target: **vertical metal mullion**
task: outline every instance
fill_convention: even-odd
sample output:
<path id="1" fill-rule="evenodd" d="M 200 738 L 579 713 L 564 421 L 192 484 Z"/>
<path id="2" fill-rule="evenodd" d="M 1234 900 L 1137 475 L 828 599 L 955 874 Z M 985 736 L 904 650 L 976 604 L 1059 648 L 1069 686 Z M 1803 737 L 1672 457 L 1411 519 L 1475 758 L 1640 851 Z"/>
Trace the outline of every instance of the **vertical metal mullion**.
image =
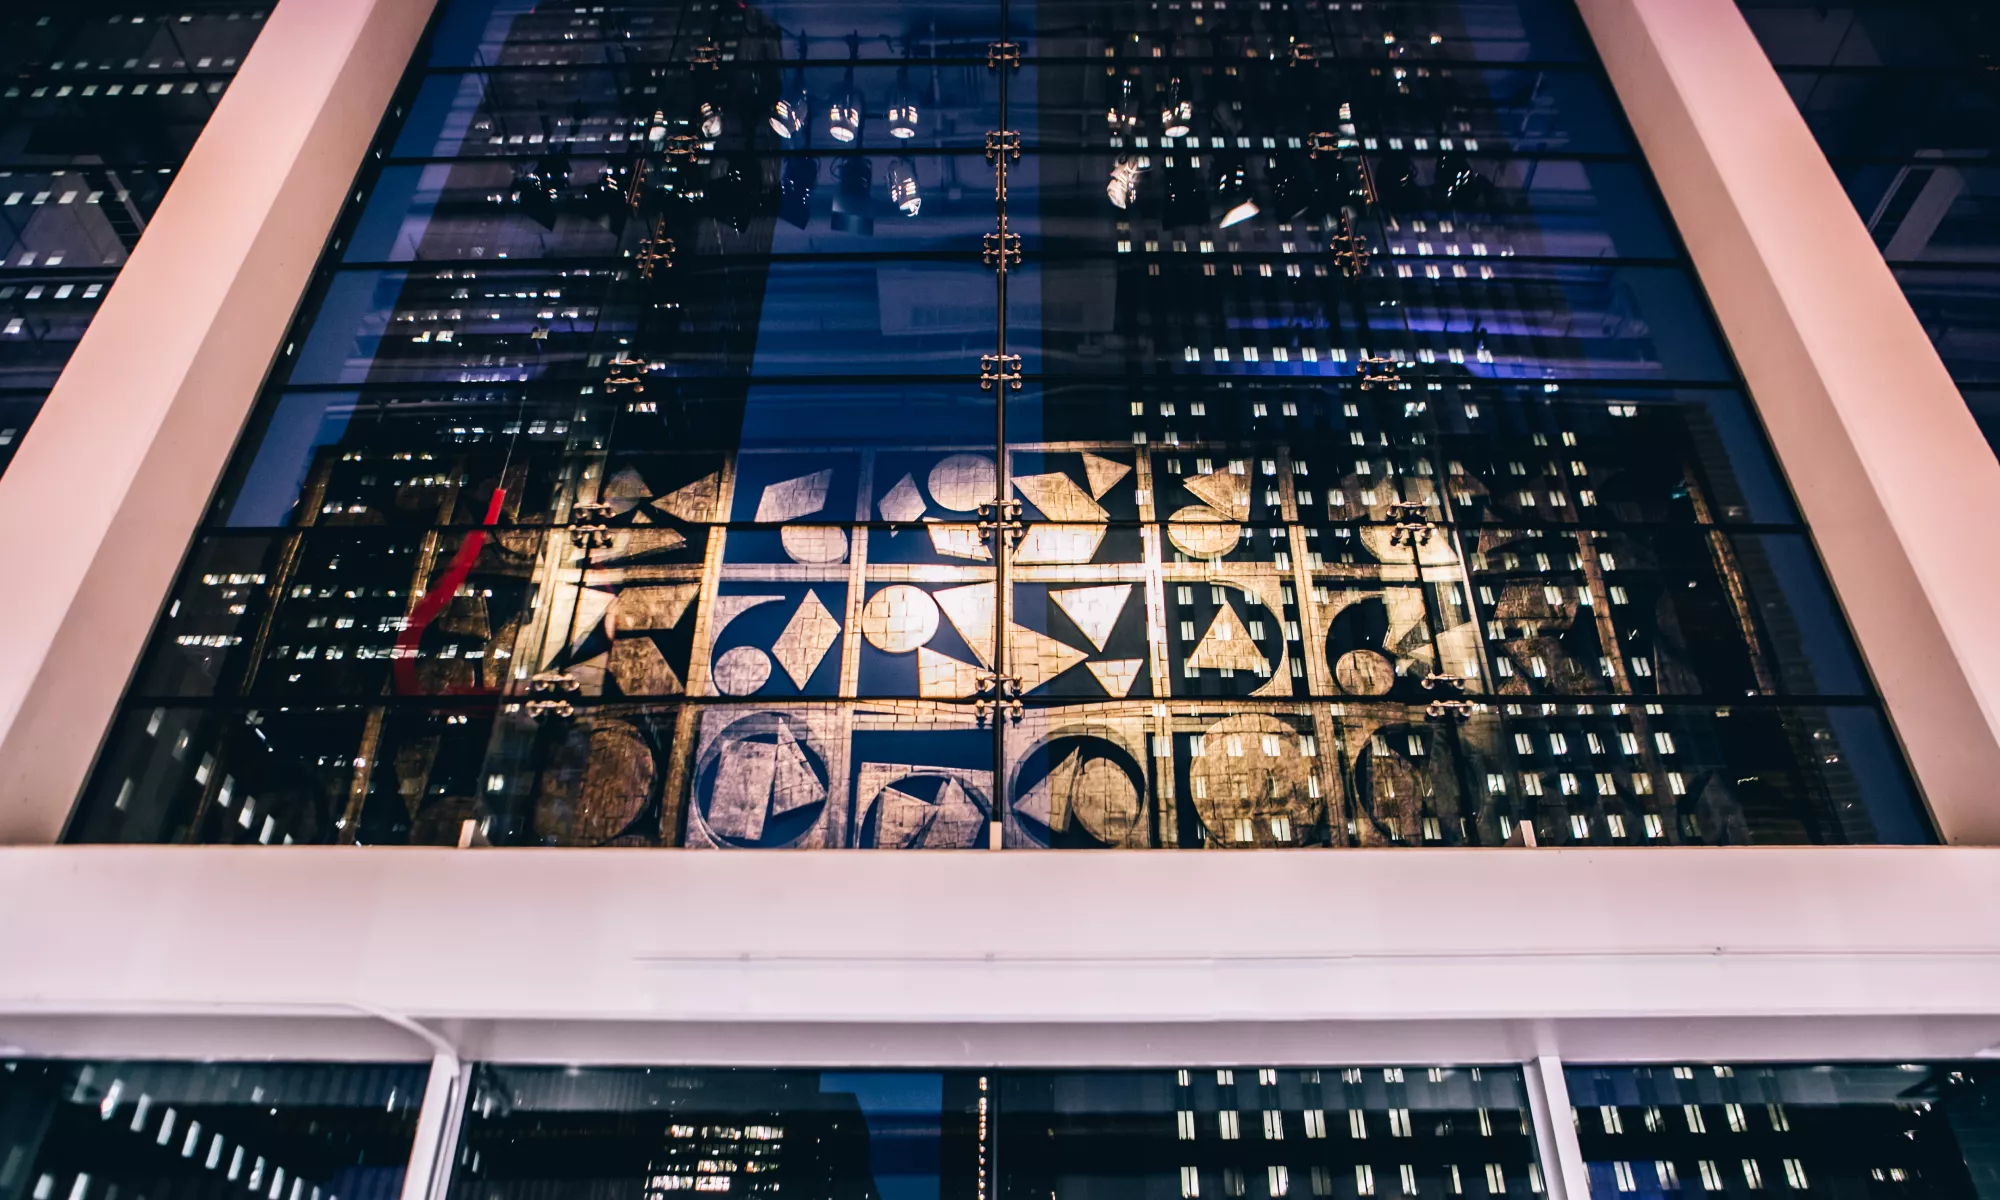
<path id="1" fill-rule="evenodd" d="M 996 183 L 996 322 L 995 352 L 1002 377 L 994 380 L 996 489 L 993 520 L 995 587 L 993 650 L 994 704 L 990 710 L 993 739 L 993 779 L 988 849 L 1001 849 L 1006 807 L 1006 724 L 1009 714 L 1009 650 L 1011 567 L 1010 477 L 1006 419 L 1008 380 L 1007 296 L 1008 264 L 1007 182 L 1008 150 L 1003 143 L 995 155 Z M 998 122 L 1004 144 L 1009 125 L 1010 75 L 1014 67 L 989 55 L 991 69 L 998 72 Z M 1003 44 L 1009 39 L 1009 0 L 1000 0 L 998 39 Z"/>
<path id="2" fill-rule="evenodd" d="M 1547 1200 L 1590 1200 L 1588 1171 L 1581 1154 L 1577 1131 L 1561 1058 L 1548 1053 L 1522 1064 L 1536 1137 L 1536 1150 L 1545 1182 Z"/>
<path id="3" fill-rule="evenodd" d="M 399 1200 L 436 1200 L 446 1194 L 453 1163 L 453 1151 L 462 1119 L 463 1099 L 470 1066 L 462 1065 L 456 1055 L 441 1049 L 433 1058 Z"/>

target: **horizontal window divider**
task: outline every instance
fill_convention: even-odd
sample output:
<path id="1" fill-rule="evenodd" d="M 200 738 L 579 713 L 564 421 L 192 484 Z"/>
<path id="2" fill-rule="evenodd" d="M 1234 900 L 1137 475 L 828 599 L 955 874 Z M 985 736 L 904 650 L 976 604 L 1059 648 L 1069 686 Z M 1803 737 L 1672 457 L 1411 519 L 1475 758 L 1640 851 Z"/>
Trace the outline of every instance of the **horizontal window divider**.
<path id="1" fill-rule="evenodd" d="M 534 697 L 521 681 L 518 690 L 479 695 L 414 693 L 391 695 L 276 695 L 184 696 L 149 694 L 128 696 L 123 711 L 127 714 L 161 708 L 224 712 L 355 711 L 373 708 L 458 710 L 524 703 Z M 1879 698 L 1869 694 L 1767 693 L 1754 695 L 1546 694 L 1515 695 L 1466 691 L 1462 696 L 1484 707 L 1486 716 L 1513 717 L 1574 716 L 1579 714 L 1507 713 L 1505 707 L 1658 706 L 1666 712 L 1742 708 L 1773 710 L 1810 708 L 1879 709 Z M 1170 717 L 1177 710 L 1241 709 L 1258 713 L 1317 704 L 1422 708 L 1431 697 L 1410 698 L 1301 691 L 1291 696 L 1263 698 L 1186 695 L 1109 697 L 1032 695 L 1021 698 L 1029 709 L 1107 708 L 1132 710 L 1166 704 Z M 952 699 L 922 698 L 913 693 L 879 693 L 854 695 L 750 696 L 663 694 L 619 697 L 567 696 L 577 712 L 631 707 L 745 709 L 871 705 L 920 705 L 974 712 L 979 702 L 971 697 Z M 1577 764 L 1611 755 L 1577 758 Z"/>
<path id="2" fill-rule="evenodd" d="M 1611 531 L 1660 532 L 1684 531 L 1719 532 L 1735 536 L 1807 535 L 1804 525 L 1781 523 L 1757 523 L 1594 520 L 1566 522 L 1495 519 L 1427 522 L 1440 531 L 1528 531 L 1559 533 Z M 566 522 L 468 523 L 458 524 L 323 524 L 275 526 L 203 525 L 198 536 L 216 538 L 258 538 L 317 532 L 341 534 L 377 533 L 415 536 L 430 533 L 565 531 L 576 526 Z M 776 532 L 786 529 L 827 528 L 900 532 L 920 530 L 932 525 L 969 525 L 980 521 L 976 513 L 968 512 L 961 517 L 901 523 L 876 520 L 795 521 L 780 524 L 732 521 L 681 523 L 693 529 L 729 532 Z M 1394 528 L 1400 523 L 1392 518 L 1340 518 L 1305 516 L 1290 520 L 1274 514 L 1233 523 L 1252 526 L 1316 528 Z M 1143 529 L 1167 524 L 1169 519 L 1114 519 L 1107 522 L 1058 521 L 1029 515 L 1023 518 L 1026 526 L 1100 524 L 1110 529 Z M 881 449 L 879 453 L 916 454 L 980 451 L 991 455 L 992 447 L 969 444 L 908 450 L 898 447 Z M 857 452 L 874 448 L 842 446 L 776 451 L 781 454 Z M 1043 450 L 1037 442 L 1009 446 L 1014 453 L 1068 453 L 1063 449 Z M 990 564 L 969 562 L 942 564 L 962 569 L 991 569 Z M 1543 572 L 1481 570 L 1487 575 L 1535 575 Z M 1369 565 L 1356 563 L 1311 569 L 1324 572 Z M 1225 557 L 1218 565 L 1256 565 Z M 1096 563 L 1103 568 L 1127 565 L 1139 570 L 1143 564 Z M 621 462 L 641 455 L 619 453 L 612 456 Z M 1207 559 L 1190 559 L 1181 566 L 1205 563 Z M 595 457 L 606 452 L 594 451 L 577 457 Z M 662 527 L 617 525 L 621 529 Z M 1408 563 L 1394 562 L 1380 565 L 1405 567 Z M 870 566 L 886 565 L 873 559 Z"/>
<path id="3" fill-rule="evenodd" d="M 975 360 L 972 374 L 900 375 L 760 376 L 750 379 L 738 376 L 699 376 L 651 381 L 663 386 L 716 388 L 718 398 L 740 399 L 740 388 L 771 385 L 858 388 L 876 385 L 904 386 L 926 383 L 960 384 L 977 378 Z M 352 383 L 302 383 L 267 387 L 266 395 L 325 392 L 398 394 L 466 390 L 502 392 L 545 391 L 566 400 L 576 399 L 575 388 L 602 384 L 598 379 L 580 378 L 575 381 L 545 379 L 486 383 L 365 381 Z M 1603 403 L 1608 397 L 1569 395 L 1567 389 L 1668 389 L 1742 395 L 1741 384 L 1717 380 L 1663 381 L 1584 378 L 1499 380 L 1482 377 L 1474 382 L 1485 388 L 1539 388 L 1547 382 L 1559 382 L 1565 392 L 1532 395 L 1534 401 L 1564 404 Z M 1086 385 L 1152 387 L 1175 378 L 1194 380 L 1209 377 L 1193 374 L 1169 378 L 1154 374 L 1037 375 L 1023 378 L 1071 387 Z M 1338 389 L 1343 395 L 1352 389 L 1352 375 L 1333 376 L 1277 376 L 1258 384 L 1262 387 Z M 1380 396 L 1384 403 L 1403 397 L 1401 392 L 1366 392 L 1365 397 Z M 587 398 L 623 407 L 623 398 L 599 394 Z M 1472 393 L 1482 402 L 1506 401 L 1509 397 Z"/>

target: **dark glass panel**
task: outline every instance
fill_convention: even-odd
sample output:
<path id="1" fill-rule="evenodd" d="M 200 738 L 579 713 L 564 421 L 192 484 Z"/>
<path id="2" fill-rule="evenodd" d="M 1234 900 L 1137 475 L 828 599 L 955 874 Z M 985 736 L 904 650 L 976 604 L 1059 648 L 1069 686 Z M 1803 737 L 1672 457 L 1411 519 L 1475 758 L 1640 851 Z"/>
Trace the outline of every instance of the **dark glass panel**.
<path id="1" fill-rule="evenodd" d="M 1732 1197 L 1756 1195 L 1768 1190 L 1861 1195 L 1916 1195 L 1967 1200 L 1984 1194 L 1994 1174 L 1996 1135 L 2000 1135 L 2000 1084 L 1990 1063 L 1708 1065 L 1632 1067 L 1569 1066 L 1565 1073 L 1593 1194 L 1627 1193 L 1646 1197 L 1702 1191 Z"/>
<path id="2" fill-rule="evenodd" d="M 102 272 L 74 273 L 66 264 L 59 270 L 38 269 L 0 272 L 0 388 L 51 388 L 93 318 L 113 275 Z"/>
<path id="3" fill-rule="evenodd" d="M 450 1194 L 457 1199 L 535 1195 L 564 1200 L 611 1194 L 661 1198 L 676 1192 L 710 1191 L 762 1198 L 797 1194 L 834 1200 L 973 1200 L 983 1141 L 979 1126 L 987 1101 L 982 1078 L 967 1073 L 659 1068 L 547 1068 L 492 1064 L 476 1067 Z"/>
<path id="4" fill-rule="evenodd" d="M 998 121 L 998 85 L 991 73 L 965 65 L 934 63 L 788 66 L 768 62 L 690 71 L 686 67 L 496 71 L 431 76 L 420 87 L 391 153 L 398 157 L 549 159 L 599 157 L 704 145 L 721 154 L 796 152 L 915 151 L 979 148 Z M 794 107 L 803 91 L 810 107 Z"/>
<path id="5" fill-rule="evenodd" d="M 1387 154 L 1529 154 L 1564 155 L 1630 152 L 1632 146 L 1600 77 L 1591 71 L 1559 68 L 1535 69 L 1452 64 L 1407 67 L 1391 63 L 1330 63 L 1300 68 L 1265 61 L 1185 62 L 1136 52 L 1130 57 L 1078 67 L 1031 62 L 1010 79 L 1008 116 L 1028 147 L 1115 147 L 1140 153 L 1234 149 L 1237 137 L 1274 138 L 1282 146 L 1322 131 L 1348 149 Z"/>
<path id="6" fill-rule="evenodd" d="M 907 57 L 980 59 L 1001 29 L 999 0 L 931 0 L 910 4 L 873 0 L 830 7 L 810 0 L 763 0 L 739 5 L 665 6 L 640 0 L 591 6 L 585 11 L 537 0 L 474 0 L 449 6 L 431 42 L 429 65 L 435 68 L 479 66 L 606 65 L 638 66 L 794 58 L 873 61 Z"/>
<path id="7" fill-rule="evenodd" d="M 1544 1191 L 1522 1078 L 1518 1068 L 1205 1068 L 1164 1071 L 1004 1072 L 999 1077 L 998 1127 L 1001 1144 L 999 1195 L 1005 1200 L 1054 1195 L 1064 1200 L 1099 1200 L 1128 1196 L 1337 1197 L 1347 1200 L 1374 1195 L 1457 1195 L 1526 1198 Z"/>
<path id="8" fill-rule="evenodd" d="M 1366 218 L 1357 228 L 1390 255 L 1469 259 L 1508 256 L 1602 259 L 1672 257 L 1676 251 L 1645 177 L 1631 164 L 1548 159 L 1441 157 L 1434 153 L 1391 161 L 1385 156 L 1363 156 L 1378 181 L 1396 171 L 1399 202 L 1393 224 Z M 1031 155 L 1009 170 L 1010 225 L 1022 232 L 1026 251 L 1043 255 L 1098 254 L 1107 245 L 1131 243 L 1135 250 L 1187 237 L 1187 212 L 1173 209 L 1180 180 L 1166 165 L 1173 151 Z M 1204 166 L 1193 181 L 1203 187 L 1207 216 L 1235 217 L 1226 236 L 1248 254 L 1327 254 L 1325 212 L 1336 210 L 1347 190 L 1336 169 L 1330 180 L 1298 141 L 1240 137 L 1219 154 L 1198 155 Z M 1240 168 L 1248 194 L 1236 190 L 1234 175 Z M 1115 188 L 1124 202 L 1105 202 Z"/>
<path id="9" fill-rule="evenodd" d="M 15 1058 L 0 1061 L 0 1143 L 9 1151 L 11 1196 L 60 1195 L 80 1200 L 106 1200 L 121 1195 L 223 1196 L 298 1192 L 302 1200 L 378 1200 L 398 1194 L 411 1151 L 426 1082 L 424 1066 L 407 1064 L 174 1063 L 135 1061 L 54 1061 Z"/>
<path id="10" fill-rule="evenodd" d="M 673 236 L 676 265 L 712 258 L 799 255 L 900 254 L 975 250 L 994 223 L 993 168 L 982 156 L 827 156 L 819 158 L 705 155 L 652 174 L 667 196 L 664 233 Z M 570 182 L 555 200 L 542 189 L 546 162 L 470 162 L 390 167 L 383 171 L 344 254 L 349 263 L 453 260 L 594 259 L 634 252 L 647 229 L 615 221 L 597 185 L 609 163 L 577 160 L 563 164 Z"/>
<path id="11" fill-rule="evenodd" d="M 1231 254 L 1224 236 L 1200 231 L 1161 246 L 1160 254 L 1027 264 L 1009 281 L 1009 349 L 1023 356 L 1024 371 L 1049 375 L 1186 374 L 1247 380 L 1356 377 L 1369 360 L 1384 359 L 1394 382 L 1427 385 L 1536 379 L 1682 382 L 1727 381 L 1731 374 L 1700 296 L 1682 270 L 1511 259 L 1399 261 L 1371 266 L 1365 290 L 1319 261 Z"/>
<path id="12" fill-rule="evenodd" d="M 1992 157 L 2000 145 L 1995 122 L 2000 119 L 2000 90 L 1987 73 L 1948 71 L 1896 71 L 1854 69 L 1828 72 L 1786 72 L 1782 78 L 1827 155 L 1877 159 L 1935 158 L 1980 160 Z"/>
<path id="13" fill-rule="evenodd" d="M 1406 0 L 1354 9 L 1351 5 L 1264 5 L 1223 1 L 1201 9 L 1088 0 L 1040 0 L 1010 6 L 1010 25 L 1030 56 L 1098 59 L 1116 52 L 1135 55 L 1163 51 L 1172 56 L 1221 59 L 1267 58 L 1303 64 L 1338 59 L 1369 58 L 1410 65 L 1456 60 L 1584 62 L 1589 52 L 1574 11 L 1560 0 Z"/>
<path id="14" fill-rule="evenodd" d="M 1897 267 L 1895 274 L 1906 296 L 1954 379 L 1972 384 L 2000 382 L 2000 271 L 1980 263 L 1949 267 Z"/>
<path id="15" fill-rule="evenodd" d="M 1817 0 L 1738 0 L 1753 31 L 1775 62 L 1782 66 L 1917 67 L 1974 66 L 1988 60 L 2000 37 L 1991 7 L 1980 0 L 1857 0 L 1847 3 L 1824 3 Z"/>
<path id="16" fill-rule="evenodd" d="M 121 266 L 158 206 L 171 175 L 147 169 L 85 168 L 77 170 L 0 170 L 0 268 L 45 270 L 66 265 L 70 270 Z"/>

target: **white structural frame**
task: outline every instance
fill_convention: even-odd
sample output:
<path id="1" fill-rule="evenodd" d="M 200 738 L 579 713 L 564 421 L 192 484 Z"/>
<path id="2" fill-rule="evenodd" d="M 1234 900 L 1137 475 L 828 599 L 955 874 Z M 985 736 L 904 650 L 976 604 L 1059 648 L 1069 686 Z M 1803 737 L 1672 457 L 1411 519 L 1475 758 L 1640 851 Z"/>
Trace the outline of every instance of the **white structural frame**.
<path id="1" fill-rule="evenodd" d="M 405 1200 L 444 1194 L 470 1062 L 906 1067 L 1518 1064 L 1526 1071 L 1550 1200 L 1588 1197 L 1561 1064 L 1839 1059 L 1904 1061 L 2000 1054 L 2000 848 L 2000 736 L 2000 647 L 1985 606 L 2000 589 L 2000 556 L 1966 552 L 2000 475 L 1935 354 L 1732 0 L 1577 0 L 1735 351 L 1947 848 L 1383 850 L 1061 854 L 649 853 L 617 851 L 53 846 L 209 496 L 429 14 L 434 0 L 290 0 L 278 7 L 0 487 L 0 556 L 35 567 L 0 603 L 0 844 L 0 1053 L 76 1057 L 431 1061 Z"/>

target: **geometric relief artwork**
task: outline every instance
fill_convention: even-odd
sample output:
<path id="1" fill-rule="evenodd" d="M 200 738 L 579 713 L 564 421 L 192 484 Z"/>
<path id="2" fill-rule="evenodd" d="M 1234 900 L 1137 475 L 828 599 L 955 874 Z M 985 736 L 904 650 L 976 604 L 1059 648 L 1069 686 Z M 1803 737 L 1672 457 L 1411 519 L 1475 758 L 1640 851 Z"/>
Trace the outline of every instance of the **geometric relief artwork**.
<path id="1" fill-rule="evenodd" d="M 1007 845 L 1025 847 L 1110 847 L 1147 845 L 1151 836 L 1147 778 L 1143 769 L 1144 723 L 1129 716 L 1050 726 L 1059 716 L 1035 714 L 1021 731 L 1024 749 L 1012 768 L 1013 785 L 1006 817 Z"/>
<path id="2" fill-rule="evenodd" d="M 983 845 L 989 822 L 991 772 L 961 768 L 864 762 L 859 765 L 855 845 L 888 849 L 970 849 Z"/>
<path id="3" fill-rule="evenodd" d="M 686 845 L 712 847 L 824 847 L 829 823 L 834 823 L 841 798 L 840 778 L 830 758 L 824 718 L 810 710 L 758 712 L 744 717 L 723 709 L 705 714 L 689 806 Z"/>
<path id="4" fill-rule="evenodd" d="M 1208 725 L 1192 742 L 1187 784 L 1209 845 L 1292 845 L 1317 825 L 1323 812 L 1323 794 L 1311 739 L 1302 737 L 1296 727 L 1273 715 L 1247 714 L 1226 716 Z"/>

